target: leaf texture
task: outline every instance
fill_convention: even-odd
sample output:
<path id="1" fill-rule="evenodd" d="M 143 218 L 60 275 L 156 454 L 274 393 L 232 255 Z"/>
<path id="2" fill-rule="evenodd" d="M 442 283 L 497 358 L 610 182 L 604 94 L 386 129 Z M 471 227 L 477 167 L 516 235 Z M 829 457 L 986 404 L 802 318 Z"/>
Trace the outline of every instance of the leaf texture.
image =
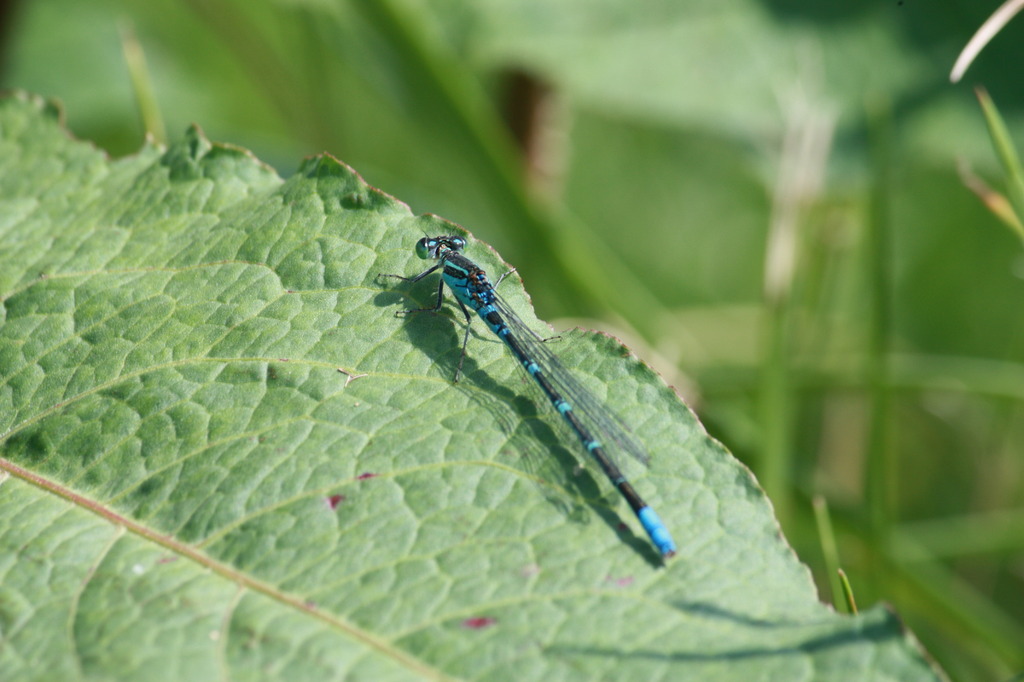
<path id="1" fill-rule="evenodd" d="M 413 215 L 406 205 L 366 185 L 353 170 L 326 154 L 307 161 L 286 181 L 242 149 L 211 143 L 195 127 L 167 150 L 151 146 L 118 161 L 67 135 L 52 104 L 18 93 L 0 101 L 0 664 L 4 680 L 399 679 L 926 680 L 938 675 L 893 614 L 881 606 L 848 618 L 819 603 L 809 573 L 784 542 L 767 500 L 749 472 L 708 435 L 671 389 L 613 338 L 575 331 L 551 342 L 566 365 L 629 423 L 650 454 L 650 468 L 630 464 L 628 474 L 674 532 L 680 555 L 664 565 L 629 511 L 598 473 L 576 469 L 576 449 L 497 340 L 475 323 L 462 382 L 451 384 L 462 338 L 462 315 L 450 304 L 437 314 L 396 317 L 397 310 L 433 305 L 436 280 L 412 285 L 377 278 L 378 273 L 415 274 L 424 268 L 411 249 L 420 236 L 465 232 L 438 217 Z M 518 281 L 501 284 L 506 299 L 541 331 Z M 468 254 L 492 273 L 509 269 L 491 250 L 470 239 Z"/>

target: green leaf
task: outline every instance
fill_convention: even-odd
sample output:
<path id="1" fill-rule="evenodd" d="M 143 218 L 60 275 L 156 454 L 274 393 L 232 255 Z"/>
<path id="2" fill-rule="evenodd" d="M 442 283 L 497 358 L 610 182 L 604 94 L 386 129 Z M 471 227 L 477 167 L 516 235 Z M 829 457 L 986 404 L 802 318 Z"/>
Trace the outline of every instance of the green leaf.
<path id="1" fill-rule="evenodd" d="M 434 302 L 436 279 L 414 285 L 377 278 L 378 272 L 414 274 L 424 267 L 410 248 L 419 236 L 463 231 L 435 216 L 413 216 L 404 204 L 366 185 L 353 170 L 327 155 L 310 159 L 286 182 L 242 149 L 208 142 L 195 127 L 167 151 L 149 146 L 133 157 L 113 161 L 63 132 L 53 106 L 17 94 L 0 102 L 0 434 L 0 667 L 6 679 L 721 679 L 935 679 L 939 676 L 892 613 L 880 605 L 848 618 L 819 603 L 809 574 L 781 537 L 767 500 L 748 471 L 707 434 L 670 388 L 611 337 L 573 331 L 554 343 L 566 364 L 630 423 L 651 454 L 651 467 L 627 466 L 636 485 L 674 531 L 681 554 L 663 566 L 630 512 L 597 473 L 573 471 L 574 443 L 563 445 L 549 407 L 533 402 L 527 380 L 483 325 L 474 324 L 463 382 L 450 383 L 463 332 L 458 309 L 399 318 L 394 312 Z M 469 254 L 492 273 L 507 269 L 495 253 L 471 240 Z M 512 277 L 501 286 L 511 304 L 532 320 L 522 287 Z"/>

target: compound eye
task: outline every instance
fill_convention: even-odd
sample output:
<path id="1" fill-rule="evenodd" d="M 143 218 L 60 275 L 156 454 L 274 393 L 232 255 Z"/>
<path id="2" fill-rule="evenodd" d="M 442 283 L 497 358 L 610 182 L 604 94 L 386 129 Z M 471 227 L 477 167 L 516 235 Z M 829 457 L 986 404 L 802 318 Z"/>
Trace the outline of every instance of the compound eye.
<path id="1" fill-rule="evenodd" d="M 449 240 L 450 245 L 453 250 L 458 251 L 462 250 L 466 245 L 465 239 L 455 236 L 451 236 Z"/>
<path id="2" fill-rule="evenodd" d="M 438 243 L 436 238 L 430 238 L 426 237 L 419 240 L 416 245 L 415 250 L 416 255 L 421 259 L 427 259 L 433 257 L 433 254 L 436 250 Z"/>

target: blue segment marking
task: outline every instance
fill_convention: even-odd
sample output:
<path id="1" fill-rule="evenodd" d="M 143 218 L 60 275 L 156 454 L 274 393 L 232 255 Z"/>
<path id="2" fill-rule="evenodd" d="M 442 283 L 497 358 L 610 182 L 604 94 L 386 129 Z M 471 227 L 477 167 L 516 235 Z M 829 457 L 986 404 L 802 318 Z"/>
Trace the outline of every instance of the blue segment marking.
<path id="1" fill-rule="evenodd" d="M 670 533 L 655 511 L 639 496 L 594 433 L 600 433 L 619 449 L 646 464 L 647 455 L 617 417 L 611 413 L 571 375 L 537 335 L 512 311 L 496 292 L 483 269 L 461 253 L 467 242 L 457 235 L 420 238 L 415 248 L 418 257 L 437 261 L 436 265 L 413 277 L 387 275 L 415 283 L 440 268 L 442 276 L 435 308 L 403 311 L 407 313 L 441 309 L 445 284 L 452 291 L 467 321 L 462 350 L 454 381 L 460 376 L 468 342 L 470 315 L 467 308 L 473 310 L 505 344 L 542 390 L 555 409 L 568 423 L 584 448 L 627 501 L 655 546 L 666 559 L 678 551 Z"/>

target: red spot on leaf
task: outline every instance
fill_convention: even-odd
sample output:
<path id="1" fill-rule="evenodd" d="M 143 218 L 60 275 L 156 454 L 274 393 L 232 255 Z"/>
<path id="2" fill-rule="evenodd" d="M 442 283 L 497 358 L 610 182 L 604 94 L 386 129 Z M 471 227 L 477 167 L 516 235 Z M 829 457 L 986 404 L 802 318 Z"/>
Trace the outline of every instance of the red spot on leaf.
<path id="1" fill-rule="evenodd" d="M 358 475 L 356 480 L 366 480 L 371 479 L 378 476 L 379 474 L 366 472 Z"/>
<path id="2" fill-rule="evenodd" d="M 341 502 L 342 502 L 347 498 L 341 494 L 334 494 L 327 498 L 328 504 L 331 510 L 335 510 Z"/>
<path id="3" fill-rule="evenodd" d="M 605 580 L 608 583 L 613 583 L 617 587 L 623 588 L 631 586 L 634 582 L 635 578 L 633 576 L 629 576 L 620 578 L 614 578 L 611 576 L 607 576 Z"/>
<path id="4" fill-rule="evenodd" d="M 462 623 L 463 627 L 470 629 L 483 629 L 492 626 L 497 622 L 497 618 L 487 617 L 466 618 Z"/>

